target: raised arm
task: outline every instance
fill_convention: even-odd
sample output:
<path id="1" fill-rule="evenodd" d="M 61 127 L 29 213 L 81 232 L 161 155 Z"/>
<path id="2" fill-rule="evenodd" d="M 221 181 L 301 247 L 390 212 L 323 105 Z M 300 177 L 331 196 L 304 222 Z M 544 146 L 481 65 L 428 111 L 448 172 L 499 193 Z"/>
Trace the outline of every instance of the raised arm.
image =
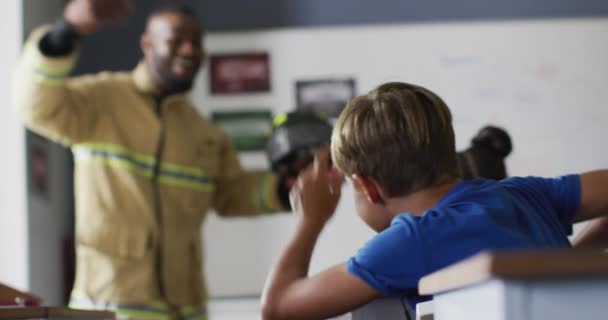
<path id="1" fill-rule="evenodd" d="M 316 156 L 314 165 L 303 171 L 292 189 L 291 200 L 294 212 L 298 220 L 296 230 L 269 274 L 262 298 L 262 319 L 323 319 L 345 313 L 374 299 L 380 297 L 380 293 L 348 271 L 345 264 L 340 264 L 313 276 L 308 276 L 310 261 L 316 241 L 325 224 L 336 208 L 340 195 L 341 179 L 332 179 L 328 172 L 328 150 L 324 149 Z"/>
<path id="2" fill-rule="evenodd" d="M 91 94 L 95 87 L 94 78 L 74 79 L 68 78 L 75 64 L 78 55 L 77 44 L 79 37 L 94 31 L 104 24 L 114 21 L 129 11 L 129 3 L 125 0 L 73 0 L 65 7 L 63 19 L 52 27 L 41 27 L 33 32 L 24 46 L 23 54 L 17 68 L 13 83 L 13 104 L 26 126 L 39 133 L 59 142 L 67 145 L 85 137 L 88 131 L 94 126 L 98 113 L 96 106 L 97 97 Z"/>
<path id="3" fill-rule="evenodd" d="M 220 173 L 217 179 L 217 187 L 214 196 L 214 207 L 219 215 L 226 217 L 247 216 L 283 211 L 287 211 L 279 197 L 280 185 L 282 181 L 278 175 L 264 170 L 245 170 L 241 167 L 239 159 L 230 139 L 223 131 L 220 135 L 219 158 Z"/>

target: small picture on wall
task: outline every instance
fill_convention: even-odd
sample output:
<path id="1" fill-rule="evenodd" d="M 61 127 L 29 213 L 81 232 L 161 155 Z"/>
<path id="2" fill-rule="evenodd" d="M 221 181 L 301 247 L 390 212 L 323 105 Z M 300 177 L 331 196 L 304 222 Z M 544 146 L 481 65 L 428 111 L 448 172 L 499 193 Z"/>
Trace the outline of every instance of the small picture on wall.
<path id="1" fill-rule="evenodd" d="M 49 165 L 48 156 L 49 142 L 41 137 L 31 134 L 28 143 L 29 147 L 29 156 L 30 192 L 39 196 L 46 197 L 48 196 L 49 172 Z"/>
<path id="2" fill-rule="evenodd" d="M 297 109 L 301 111 L 310 111 L 322 113 L 331 118 L 337 118 L 348 102 L 356 96 L 355 87 L 355 80 L 350 77 L 345 79 L 326 79 L 314 80 L 296 81 L 296 91 Z"/>
<path id="3" fill-rule="evenodd" d="M 245 93 L 270 92 L 270 74 L 269 57 L 268 53 L 260 53 L 217 54 L 210 55 L 210 88 L 211 94 L 232 94 Z"/>
<path id="4" fill-rule="evenodd" d="M 272 113 L 268 110 L 249 110 L 247 111 L 232 111 L 212 112 L 212 118 L 215 124 L 226 132 L 231 138 L 235 149 L 239 151 L 258 151 L 264 149 L 268 138 L 272 130 Z"/>

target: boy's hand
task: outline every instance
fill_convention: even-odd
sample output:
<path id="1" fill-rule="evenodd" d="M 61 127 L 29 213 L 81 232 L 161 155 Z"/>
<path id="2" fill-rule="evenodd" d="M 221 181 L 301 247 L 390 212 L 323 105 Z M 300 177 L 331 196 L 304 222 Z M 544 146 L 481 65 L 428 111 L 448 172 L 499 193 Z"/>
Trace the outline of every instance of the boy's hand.
<path id="1" fill-rule="evenodd" d="M 329 147 L 322 147 L 316 154 L 313 164 L 300 172 L 297 180 L 293 186 L 290 193 L 290 200 L 293 211 L 302 219 L 307 222 L 312 222 L 316 224 L 323 224 L 333 215 L 340 197 L 343 177 L 338 171 L 331 168 L 329 164 Z"/>
<path id="2" fill-rule="evenodd" d="M 71 0 L 64 10 L 64 19 L 73 26 L 81 35 L 85 35 L 94 32 L 104 25 L 112 24 L 129 14 L 132 9 L 131 0 Z"/>

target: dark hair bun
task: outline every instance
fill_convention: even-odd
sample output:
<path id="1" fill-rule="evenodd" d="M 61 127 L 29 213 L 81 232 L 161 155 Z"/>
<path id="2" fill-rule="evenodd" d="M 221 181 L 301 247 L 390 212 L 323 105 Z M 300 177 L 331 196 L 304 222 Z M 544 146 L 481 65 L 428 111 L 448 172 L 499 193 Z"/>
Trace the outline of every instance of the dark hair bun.
<path id="1" fill-rule="evenodd" d="M 488 148 L 498 155 L 504 158 L 511 153 L 512 149 L 512 144 L 511 139 L 508 133 L 503 129 L 498 127 L 492 126 L 485 126 L 476 134 L 472 140 L 473 146 L 478 147 Z"/>

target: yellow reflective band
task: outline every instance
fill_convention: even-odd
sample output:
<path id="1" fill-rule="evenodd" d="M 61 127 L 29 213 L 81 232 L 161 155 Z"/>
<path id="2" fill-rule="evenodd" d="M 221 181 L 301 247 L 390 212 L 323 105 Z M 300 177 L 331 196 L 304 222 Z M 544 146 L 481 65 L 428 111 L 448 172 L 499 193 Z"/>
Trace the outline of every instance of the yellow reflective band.
<path id="1" fill-rule="evenodd" d="M 154 312 L 142 310 L 126 309 L 119 307 L 114 311 L 118 319 L 121 316 L 126 316 L 130 319 L 138 319 L 161 320 L 172 319 L 172 316 L 170 312 L 162 313 L 158 312 Z"/>
<path id="2" fill-rule="evenodd" d="M 68 305 L 69 308 L 72 309 L 88 310 L 92 310 L 91 306 L 90 305 L 75 303 L 71 303 L 71 301 Z M 95 310 L 97 310 L 96 308 Z"/>
<path id="3" fill-rule="evenodd" d="M 288 120 L 288 116 L 285 112 L 274 117 L 273 121 L 273 125 L 276 127 L 280 126 Z"/>
<path id="4" fill-rule="evenodd" d="M 154 157 L 147 155 L 133 152 L 124 147 L 119 145 L 107 144 L 84 143 L 73 146 L 73 151 L 76 163 L 83 163 L 94 162 L 113 167 L 117 167 L 133 171 L 145 177 L 153 177 L 156 166 L 156 161 Z M 169 185 L 178 186 L 207 192 L 215 190 L 215 181 L 205 176 L 200 168 L 179 165 L 171 163 L 162 163 L 159 173 L 159 182 Z"/>
<path id="5" fill-rule="evenodd" d="M 69 303 L 69 308 L 73 309 L 88 310 L 108 310 L 114 312 L 118 316 L 126 316 L 131 319 L 144 319 L 159 320 L 172 319 L 172 315 L 169 310 L 163 311 L 138 310 L 136 309 L 126 308 L 118 306 L 114 308 L 103 309 L 99 308 L 94 305 L 73 303 Z"/>
<path id="6" fill-rule="evenodd" d="M 271 199 L 274 199 L 277 191 L 277 177 L 273 174 L 266 174 L 261 180 L 254 194 L 254 202 L 257 208 L 264 212 L 269 213 L 280 210 L 281 208 L 276 206 Z"/>
<path id="7" fill-rule="evenodd" d="M 34 66 L 34 71 L 37 73 L 41 73 L 50 77 L 67 77 L 72 70 L 73 70 L 75 59 L 71 57 L 66 57 L 50 58 L 42 54 L 37 47 L 39 42 L 37 41 L 31 41 L 26 44 L 25 53 L 26 51 L 26 59 L 28 59 L 29 65 Z"/>
<path id="8" fill-rule="evenodd" d="M 49 79 L 61 80 L 65 80 L 67 78 L 68 74 L 56 74 L 50 73 L 46 70 L 42 68 L 39 67 L 34 69 L 35 76 L 38 77 Z"/>
<path id="9" fill-rule="evenodd" d="M 34 80 L 38 83 L 49 85 L 61 85 L 65 83 L 65 78 L 52 78 L 46 77 L 37 73 L 35 74 L 34 75 Z"/>
<path id="10" fill-rule="evenodd" d="M 210 183 L 195 182 L 191 182 L 167 176 L 160 176 L 159 179 L 160 182 L 169 185 L 179 186 L 193 189 L 206 192 L 214 191 L 216 187 L 215 183 L 209 182 Z"/>
<path id="11" fill-rule="evenodd" d="M 207 320 L 207 312 L 205 306 L 187 306 L 175 308 L 171 308 L 167 303 L 160 300 L 156 300 L 140 304 L 131 305 L 127 304 L 111 303 L 103 301 L 97 301 L 83 294 L 79 291 L 73 290 L 71 294 L 69 306 L 71 308 L 89 310 L 109 310 L 116 313 L 118 320 L 122 316 L 131 319 L 142 319 L 163 320 L 167 319 L 198 320 Z"/>
<path id="12" fill-rule="evenodd" d="M 137 166 L 126 160 L 118 159 L 111 159 L 101 158 L 95 157 L 91 155 L 84 155 L 80 153 L 75 152 L 75 161 L 77 164 L 94 162 L 112 167 L 116 167 L 134 171 L 139 174 L 146 177 L 153 177 L 153 171 L 148 169 L 144 169 Z"/>
<path id="13" fill-rule="evenodd" d="M 207 312 L 205 307 L 192 307 L 188 306 L 186 307 L 182 307 L 180 310 L 181 315 L 184 320 L 206 320 L 207 318 Z"/>
<path id="14" fill-rule="evenodd" d="M 35 64 L 34 71 L 39 74 L 42 74 L 47 76 L 56 78 L 60 77 L 64 78 L 67 77 L 72 70 L 72 63 L 56 63 L 55 65 L 47 61 L 39 61 L 39 63 Z"/>
<path id="15" fill-rule="evenodd" d="M 184 173 L 196 176 L 203 177 L 203 173 L 201 169 L 200 168 L 184 166 L 170 163 L 162 163 L 161 166 L 161 170 L 169 170 L 178 173 Z"/>
<path id="16" fill-rule="evenodd" d="M 119 154 L 117 153 L 127 154 L 136 160 L 147 163 L 154 166 L 155 161 L 154 157 L 149 155 L 133 152 L 126 148 L 120 145 L 112 144 L 85 143 L 82 143 L 75 146 L 76 149 L 86 149 L 98 151 L 104 151 Z"/>
<path id="17" fill-rule="evenodd" d="M 149 155 L 133 152 L 122 146 L 113 144 L 82 143 L 77 145 L 76 148 L 84 148 L 99 151 L 103 151 L 118 154 L 124 154 L 129 156 L 138 161 L 154 166 L 156 161 L 154 157 Z M 181 165 L 170 163 L 161 163 L 161 170 L 166 170 L 178 173 L 184 173 L 199 177 L 200 178 L 204 178 L 202 169 L 200 168 Z"/>

